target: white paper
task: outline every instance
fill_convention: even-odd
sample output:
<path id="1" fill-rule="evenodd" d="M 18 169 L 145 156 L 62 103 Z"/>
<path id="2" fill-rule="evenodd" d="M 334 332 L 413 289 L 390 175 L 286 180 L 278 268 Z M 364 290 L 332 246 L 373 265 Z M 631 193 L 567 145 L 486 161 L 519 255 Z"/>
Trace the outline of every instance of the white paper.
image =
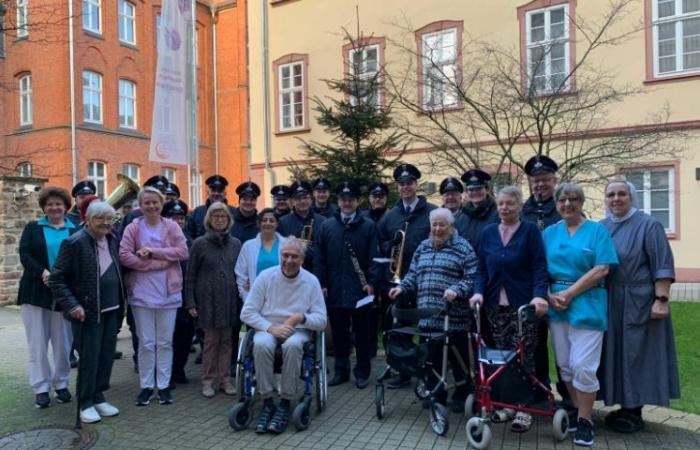
<path id="1" fill-rule="evenodd" d="M 374 295 L 369 295 L 365 297 L 356 302 L 356 309 L 358 309 L 368 304 L 373 303 L 374 299 Z"/>

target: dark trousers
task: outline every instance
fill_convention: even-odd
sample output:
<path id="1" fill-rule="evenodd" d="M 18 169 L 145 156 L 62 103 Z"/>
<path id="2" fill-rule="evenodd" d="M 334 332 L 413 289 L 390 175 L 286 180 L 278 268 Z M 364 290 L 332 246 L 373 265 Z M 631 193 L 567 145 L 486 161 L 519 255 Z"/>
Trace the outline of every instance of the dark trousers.
<path id="1" fill-rule="evenodd" d="M 235 376 L 235 370 L 237 362 L 240 332 L 242 327 L 242 322 L 238 318 L 231 329 L 233 334 L 232 339 L 231 369 L 231 373 Z M 237 313 L 239 318 L 243 306 L 243 302 L 239 299 L 237 303 Z"/>
<path id="2" fill-rule="evenodd" d="M 118 314 L 116 310 L 100 314 L 100 323 L 71 321 L 74 340 L 79 356 L 78 374 L 79 384 L 76 389 L 81 411 L 94 405 L 106 401 L 102 392 L 108 389 L 110 380 L 117 340 Z"/>
<path id="3" fill-rule="evenodd" d="M 359 309 L 353 309 L 329 307 L 328 312 L 333 337 L 335 356 L 335 374 L 350 375 L 350 362 L 349 357 L 353 335 L 357 361 L 355 372 L 356 377 L 368 378 L 371 371 L 371 354 L 376 335 L 372 327 L 373 321 L 372 317 L 377 311 L 369 304 Z"/>
<path id="4" fill-rule="evenodd" d="M 192 342 L 193 337 L 195 332 L 193 319 L 185 308 L 182 307 L 177 310 L 176 320 L 173 338 L 173 353 L 172 376 L 185 376 L 184 369 L 187 363 Z"/>
<path id="5" fill-rule="evenodd" d="M 126 319 L 127 323 L 131 336 L 133 352 L 133 357 L 134 364 L 138 364 L 138 355 L 139 341 L 132 309 L 131 306 L 127 306 Z"/>
<path id="6" fill-rule="evenodd" d="M 469 355 L 468 351 L 469 339 L 468 332 L 450 332 L 450 344 L 448 348 L 448 361 L 454 378 L 456 383 L 465 382 L 455 389 L 452 396 L 452 402 L 464 402 L 469 393 L 474 391 L 472 381 L 469 374 Z M 432 370 L 428 373 L 427 387 L 432 390 L 437 384 L 439 379 L 435 372 L 442 375 L 443 349 L 443 340 L 430 342 L 430 360 L 432 364 Z M 447 392 L 443 391 L 437 396 L 436 400 L 441 403 L 446 403 L 447 397 Z"/>

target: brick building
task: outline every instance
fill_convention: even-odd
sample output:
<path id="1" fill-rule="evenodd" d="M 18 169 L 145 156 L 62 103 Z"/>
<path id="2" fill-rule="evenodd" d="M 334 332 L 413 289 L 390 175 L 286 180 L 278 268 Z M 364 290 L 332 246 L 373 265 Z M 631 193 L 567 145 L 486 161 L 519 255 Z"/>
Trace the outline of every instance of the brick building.
<path id="1" fill-rule="evenodd" d="M 93 179 L 103 195 L 115 188 L 118 173 L 126 174 L 140 184 L 154 174 L 163 174 L 180 186 L 184 200 L 193 206 L 202 202 L 201 181 L 213 173 L 221 173 L 234 184 L 248 178 L 247 69 L 245 0 L 196 0 L 197 119 L 200 171 L 187 173 L 187 165 L 167 167 L 148 161 L 158 32 L 161 0 L 73 0 L 74 17 L 71 22 L 68 0 L 47 0 L 29 3 L 25 0 L 3 2 L 8 7 L 4 19 L 5 36 L 0 45 L 0 173 L 49 178 L 49 183 L 69 188 L 75 179 Z M 71 78 L 71 50 L 73 54 L 73 69 Z"/>

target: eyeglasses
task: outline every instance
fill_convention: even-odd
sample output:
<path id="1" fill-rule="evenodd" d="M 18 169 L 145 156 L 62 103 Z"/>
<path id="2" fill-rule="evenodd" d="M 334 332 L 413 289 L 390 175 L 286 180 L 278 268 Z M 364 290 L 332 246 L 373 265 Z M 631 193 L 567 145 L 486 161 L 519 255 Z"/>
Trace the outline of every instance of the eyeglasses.
<path id="1" fill-rule="evenodd" d="M 93 220 L 107 224 L 112 224 L 115 222 L 115 218 L 113 217 L 93 217 Z"/>
<path id="2" fill-rule="evenodd" d="M 556 201 L 560 204 L 565 204 L 568 202 L 571 204 L 579 203 L 580 202 L 580 198 L 578 197 L 562 197 L 564 198 L 560 198 Z"/>

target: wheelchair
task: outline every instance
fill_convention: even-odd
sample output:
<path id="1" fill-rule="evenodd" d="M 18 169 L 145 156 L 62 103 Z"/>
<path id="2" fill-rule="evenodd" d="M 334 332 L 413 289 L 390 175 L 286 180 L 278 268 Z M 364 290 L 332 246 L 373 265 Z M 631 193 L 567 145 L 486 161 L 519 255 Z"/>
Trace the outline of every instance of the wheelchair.
<path id="1" fill-rule="evenodd" d="M 293 412 L 291 421 L 297 430 L 301 431 L 307 429 L 311 421 L 312 396 L 312 390 L 315 391 L 316 403 L 316 411 L 319 415 L 327 406 L 327 380 L 325 342 L 325 331 L 312 332 L 312 339 L 304 344 L 300 377 L 303 381 L 303 395 Z M 229 425 L 236 431 L 247 429 L 253 419 L 252 409 L 255 397 L 256 385 L 255 368 L 253 354 L 253 338 L 255 330 L 249 329 L 240 342 L 236 367 L 235 380 L 239 399 L 230 410 L 228 415 Z M 282 360 L 281 346 L 278 346 L 275 355 L 274 371 L 276 375 L 281 372 Z"/>
<path id="2" fill-rule="evenodd" d="M 445 436 L 449 429 L 448 408 L 436 400 L 440 395 L 467 383 L 469 381 L 462 381 L 452 384 L 448 383 L 448 351 L 456 352 L 456 345 L 465 345 L 460 342 L 451 342 L 450 323 L 450 306 L 447 302 L 443 308 L 399 308 L 396 304 L 392 306 L 394 328 L 386 331 L 385 336 L 387 344 L 387 366 L 377 380 L 375 395 L 376 417 L 380 420 L 385 417 L 385 391 L 384 381 L 392 376 L 392 370 L 418 379 L 413 391 L 419 399 L 429 404 L 429 422 L 432 430 L 436 435 Z M 425 331 L 413 326 L 399 326 L 399 323 L 415 323 L 422 319 L 432 318 L 440 315 L 444 313 L 442 329 L 435 331 Z M 442 353 L 442 367 L 434 367 L 430 353 L 435 343 Z M 466 364 L 458 353 L 455 354 L 463 372 L 469 376 L 469 372 Z M 435 375 L 437 382 L 432 389 L 428 388 L 430 375 Z M 417 337 L 421 343 L 415 343 Z"/>

